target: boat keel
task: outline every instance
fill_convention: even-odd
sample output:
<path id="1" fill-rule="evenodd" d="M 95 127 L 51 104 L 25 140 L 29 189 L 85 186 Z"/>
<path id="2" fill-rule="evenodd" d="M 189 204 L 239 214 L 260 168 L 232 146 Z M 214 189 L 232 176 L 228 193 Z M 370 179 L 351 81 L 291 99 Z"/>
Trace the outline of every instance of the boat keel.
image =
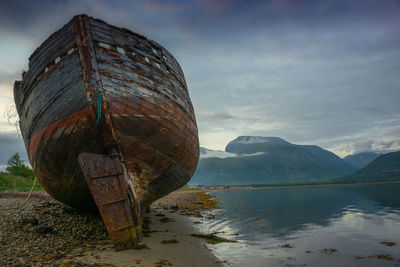
<path id="1" fill-rule="evenodd" d="M 87 153 L 81 153 L 78 158 L 79 163 L 101 216 L 113 244 L 117 251 L 126 249 L 136 247 L 140 239 L 140 226 L 142 221 L 134 211 L 135 207 L 135 199 L 131 199 L 133 195 L 130 191 L 131 189 L 125 179 L 123 169 L 118 154 L 107 155 Z"/>

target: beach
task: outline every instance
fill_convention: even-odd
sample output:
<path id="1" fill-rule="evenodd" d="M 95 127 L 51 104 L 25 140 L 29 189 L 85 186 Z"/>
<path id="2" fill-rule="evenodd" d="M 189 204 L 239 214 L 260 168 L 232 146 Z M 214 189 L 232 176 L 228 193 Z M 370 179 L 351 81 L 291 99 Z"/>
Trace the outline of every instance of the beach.
<path id="1" fill-rule="evenodd" d="M 116 252 L 111 243 L 101 219 L 98 215 L 79 212 L 53 199 L 43 191 L 35 191 L 29 201 L 23 208 L 14 210 L 0 210 L 0 264 L 6 266 L 38 266 L 47 265 L 70 266 L 222 266 L 221 262 L 212 254 L 206 244 L 206 240 L 192 235 L 201 235 L 192 224 L 199 223 L 196 219 L 206 215 L 207 211 L 216 207 L 215 202 L 200 190 L 198 191 L 177 191 L 153 203 L 150 210 L 145 216 L 143 228 L 143 238 L 138 248 Z M 0 208 L 15 207 L 25 199 L 27 192 L 7 191 L 0 191 Z"/>

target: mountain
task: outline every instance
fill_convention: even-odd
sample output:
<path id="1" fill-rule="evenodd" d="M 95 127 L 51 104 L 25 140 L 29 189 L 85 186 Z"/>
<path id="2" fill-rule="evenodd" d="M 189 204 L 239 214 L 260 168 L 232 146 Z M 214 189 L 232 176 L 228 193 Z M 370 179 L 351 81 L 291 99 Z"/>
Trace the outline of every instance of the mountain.
<path id="1" fill-rule="evenodd" d="M 357 171 L 350 175 L 347 175 L 341 178 L 333 179 L 333 182 L 366 182 L 389 181 L 400 181 L 400 151 L 385 154 L 378 157 L 365 167 Z"/>
<path id="2" fill-rule="evenodd" d="M 315 156 L 316 157 L 327 164 L 340 172 L 345 173 L 350 173 L 355 172 L 356 168 L 345 161 L 335 154 L 331 152 L 314 145 L 297 145 L 305 149 Z"/>
<path id="3" fill-rule="evenodd" d="M 343 173 L 349 173 L 353 172 L 357 169 L 333 153 L 329 151 L 323 149 L 315 145 L 296 145 L 288 142 L 278 137 L 240 136 L 232 141 L 228 143 L 225 149 L 226 152 L 240 154 L 252 154 L 262 152 L 271 152 L 278 153 L 281 149 L 289 153 L 296 147 L 301 151 L 305 150 L 312 154 L 316 158 L 322 161 L 326 164 Z"/>
<path id="4" fill-rule="evenodd" d="M 236 184 L 240 185 L 251 184 L 282 184 L 315 182 L 323 181 L 333 177 L 341 176 L 352 172 L 356 169 L 336 155 L 317 146 L 301 145 L 292 144 L 278 137 L 266 137 L 240 136 L 227 145 L 225 151 L 217 151 L 201 148 L 200 159 L 197 169 L 190 183 L 208 185 L 217 184 L 221 185 Z"/>
<path id="5" fill-rule="evenodd" d="M 234 153 L 239 154 L 247 154 L 259 152 L 264 150 L 264 145 L 290 145 L 292 144 L 278 137 L 272 137 L 250 136 L 239 136 L 234 140 L 228 143 L 225 149 L 226 152 Z"/>
<path id="6" fill-rule="evenodd" d="M 375 153 L 373 152 L 361 152 L 363 153 L 358 153 L 353 155 L 349 155 L 343 158 L 343 159 L 351 165 L 357 168 L 358 169 L 360 169 L 366 166 L 378 157 L 382 155 L 382 154 Z"/>

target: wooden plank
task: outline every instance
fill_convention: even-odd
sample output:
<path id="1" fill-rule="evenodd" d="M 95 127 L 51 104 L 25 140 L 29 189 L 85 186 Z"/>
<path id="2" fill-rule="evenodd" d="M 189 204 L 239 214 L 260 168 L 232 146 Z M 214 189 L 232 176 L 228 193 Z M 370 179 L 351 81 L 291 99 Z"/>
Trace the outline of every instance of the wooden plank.
<path id="1" fill-rule="evenodd" d="M 170 80 L 169 81 L 165 78 L 161 78 L 161 76 L 155 76 L 150 69 L 144 69 L 140 64 L 122 56 L 120 58 L 116 58 L 106 53 L 102 53 L 101 51 L 97 51 L 96 56 L 99 60 L 98 64 L 100 72 L 102 76 L 103 86 L 106 88 L 110 88 L 111 92 L 116 88 L 129 88 L 135 96 L 135 90 L 145 87 L 147 92 L 154 96 L 150 91 L 155 91 L 160 94 L 165 96 L 173 100 L 184 108 L 188 112 L 193 112 L 193 108 L 188 95 L 182 87 Z M 139 94 L 143 94 L 143 92 L 138 92 Z"/>
<path id="2" fill-rule="evenodd" d="M 175 90 L 183 97 L 187 98 L 188 94 L 186 89 L 174 76 L 170 75 L 161 69 L 151 65 L 151 68 L 140 62 L 127 56 L 123 55 L 119 58 L 112 57 L 100 49 L 96 51 L 96 55 L 98 62 L 100 68 L 106 68 L 106 66 L 110 66 L 111 68 L 115 68 L 114 72 L 121 73 L 127 73 L 128 76 L 130 72 L 142 75 L 142 77 L 155 82 L 163 86 L 169 87 L 171 90 Z"/>
<path id="3" fill-rule="evenodd" d="M 44 71 L 47 66 L 51 65 L 60 54 L 62 52 L 66 49 L 72 46 L 75 41 L 74 31 L 72 25 L 69 23 L 62 28 L 58 31 L 50 36 L 40 47 L 36 49 L 29 59 L 29 70 L 25 73 L 24 78 L 24 85 L 23 87 L 24 91 L 31 87 L 36 80 L 39 76 Z"/>
<path id="4" fill-rule="evenodd" d="M 162 62 L 167 66 L 169 70 L 180 82 L 187 91 L 187 87 L 183 72 L 174 56 L 168 52 L 165 48 L 155 42 L 148 39 L 140 35 L 128 31 L 124 31 L 123 29 L 111 26 L 94 19 L 90 19 L 90 24 L 93 30 L 93 38 L 95 42 L 100 42 L 119 47 L 130 49 L 137 53 L 156 61 L 160 58 L 163 58 Z M 153 49 L 158 52 L 154 53 Z"/>
<path id="5" fill-rule="evenodd" d="M 81 110 L 87 106 L 86 96 L 82 79 L 82 70 L 79 59 L 76 53 L 62 61 L 49 72 L 45 77 L 35 84 L 27 95 L 24 103 L 19 107 L 20 119 L 20 128 L 26 138 L 30 139 L 33 134 L 60 119 Z"/>

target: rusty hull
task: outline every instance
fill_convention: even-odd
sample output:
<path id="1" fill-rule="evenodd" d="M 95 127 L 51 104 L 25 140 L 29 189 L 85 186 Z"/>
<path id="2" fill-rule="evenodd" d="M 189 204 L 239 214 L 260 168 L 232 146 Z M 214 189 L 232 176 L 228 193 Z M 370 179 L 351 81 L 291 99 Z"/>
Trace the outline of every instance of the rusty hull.
<path id="1" fill-rule="evenodd" d="M 128 218 L 121 224 L 129 229 L 126 236 L 135 239 L 129 225 L 140 231 L 144 211 L 155 200 L 177 189 L 187 183 L 195 171 L 199 155 L 199 146 L 196 121 L 183 72 L 174 57 L 160 45 L 128 30 L 115 27 L 99 20 L 80 14 L 47 39 L 30 57 L 29 70 L 23 73 L 23 79 L 14 83 L 14 96 L 20 120 L 20 127 L 31 164 L 43 188 L 56 199 L 79 209 L 93 209 L 96 203 L 112 239 L 125 239 L 112 234 L 118 232 L 108 221 L 118 221 L 118 216 L 113 216 L 104 207 L 105 200 L 110 197 L 106 188 L 98 189 L 98 179 L 92 180 L 93 166 L 103 166 L 92 161 L 103 159 L 111 154 L 118 156 L 118 174 L 107 168 L 102 169 L 104 173 L 111 172 L 109 176 L 121 199 L 126 199 L 130 193 L 130 200 L 122 206 L 131 205 L 131 215 L 127 215 L 125 208 L 118 209 Z M 98 156 L 80 156 L 81 169 L 77 159 L 81 153 L 98 154 Z M 124 246 L 130 246 L 128 240 Z"/>

